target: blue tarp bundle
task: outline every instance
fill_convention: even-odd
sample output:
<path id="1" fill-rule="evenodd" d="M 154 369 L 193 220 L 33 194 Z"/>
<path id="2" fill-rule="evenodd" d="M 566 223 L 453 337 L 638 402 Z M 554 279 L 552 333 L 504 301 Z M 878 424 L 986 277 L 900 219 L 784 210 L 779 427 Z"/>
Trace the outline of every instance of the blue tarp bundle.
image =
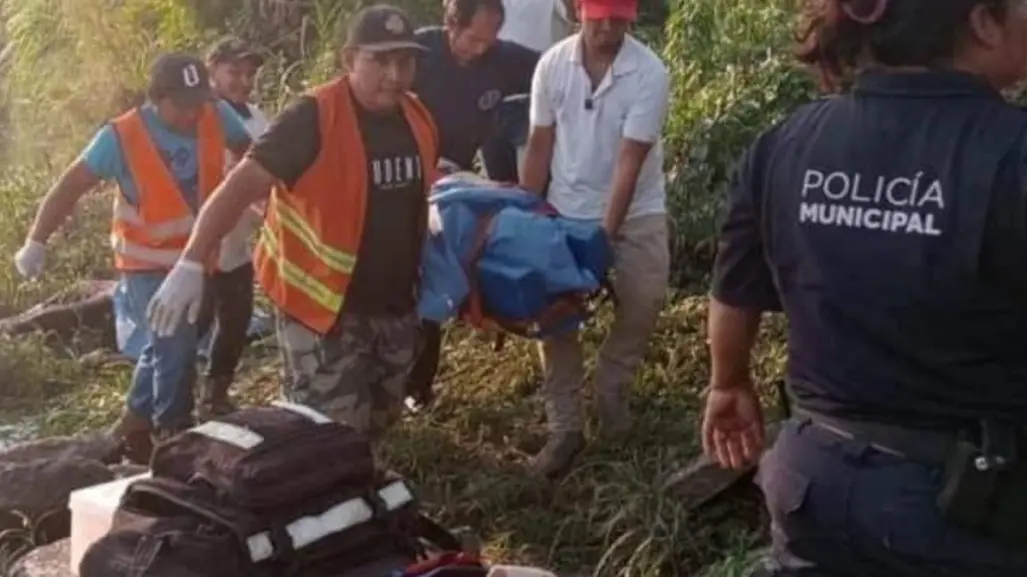
<path id="1" fill-rule="evenodd" d="M 495 215 L 477 265 L 478 282 L 483 309 L 489 315 L 516 322 L 533 320 L 561 294 L 572 292 L 593 293 L 600 288 L 612 259 L 605 235 L 598 223 L 544 214 L 547 205 L 543 199 L 522 189 L 454 176 L 437 182 L 430 200 L 431 224 L 423 255 L 423 269 L 420 308 L 422 318 L 441 323 L 458 315 L 460 306 L 469 295 L 470 287 L 463 264 L 475 249 L 479 219 L 489 214 Z M 575 319 L 571 326 L 585 319 Z"/>

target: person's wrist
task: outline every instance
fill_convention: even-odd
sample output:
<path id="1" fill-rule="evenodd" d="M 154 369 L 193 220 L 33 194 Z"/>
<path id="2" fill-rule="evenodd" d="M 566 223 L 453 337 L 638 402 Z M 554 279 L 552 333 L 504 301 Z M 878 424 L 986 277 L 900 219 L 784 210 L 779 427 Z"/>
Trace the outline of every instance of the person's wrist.
<path id="1" fill-rule="evenodd" d="M 707 392 L 744 391 L 755 391 L 755 387 L 753 381 L 747 377 L 733 377 L 731 378 L 715 378 L 711 379 L 709 384 L 706 388 Z"/>
<path id="2" fill-rule="evenodd" d="M 27 247 L 31 246 L 32 247 L 45 248 L 46 244 L 46 239 L 40 239 L 31 235 L 25 239 L 25 246 Z"/>

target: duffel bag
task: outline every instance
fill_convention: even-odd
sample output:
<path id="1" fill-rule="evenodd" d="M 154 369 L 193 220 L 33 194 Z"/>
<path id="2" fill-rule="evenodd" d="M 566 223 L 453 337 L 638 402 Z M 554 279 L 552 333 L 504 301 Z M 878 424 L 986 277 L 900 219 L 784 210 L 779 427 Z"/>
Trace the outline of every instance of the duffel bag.
<path id="1" fill-rule="evenodd" d="M 365 436 L 346 424 L 335 421 L 306 406 L 276 401 L 271 407 L 245 408 L 192 428 L 162 443 L 155 448 L 151 462 L 152 476 L 178 480 L 183 483 L 201 481 L 213 487 L 221 497 L 243 508 L 271 509 L 328 492 L 340 486 L 366 486 L 374 480 L 375 466 L 370 444 Z"/>

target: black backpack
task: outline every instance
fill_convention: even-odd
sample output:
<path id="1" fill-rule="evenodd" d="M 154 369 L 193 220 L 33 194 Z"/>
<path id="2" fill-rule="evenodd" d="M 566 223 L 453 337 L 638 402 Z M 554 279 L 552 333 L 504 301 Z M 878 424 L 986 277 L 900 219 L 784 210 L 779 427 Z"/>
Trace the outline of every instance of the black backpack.
<path id="1" fill-rule="evenodd" d="M 331 420 L 305 407 L 280 403 L 273 407 L 246 409 L 193 428 L 159 445 L 152 458 L 152 477 L 135 481 L 128 487 L 114 515 L 111 531 L 85 551 L 79 570 L 80 577 L 242 577 L 375 575 L 382 577 L 425 558 L 429 545 L 442 551 L 460 551 L 460 540 L 419 513 L 419 504 L 410 486 L 398 475 L 376 470 L 367 439 L 346 425 Z"/>

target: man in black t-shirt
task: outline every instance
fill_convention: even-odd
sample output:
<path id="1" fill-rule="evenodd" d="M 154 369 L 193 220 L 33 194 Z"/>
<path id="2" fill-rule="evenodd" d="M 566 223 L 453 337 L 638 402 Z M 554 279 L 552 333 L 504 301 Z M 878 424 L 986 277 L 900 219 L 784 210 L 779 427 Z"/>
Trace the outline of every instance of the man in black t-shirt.
<path id="1" fill-rule="evenodd" d="M 426 220 L 426 191 L 436 171 L 439 141 L 429 111 L 409 93 L 420 49 L 408 17 L 398 8 L 381 4 L 363 10 L 354 18 L 343 54 L 348 73 L 344 78 L 319 87 L 280 114 L 202 211 L 183 258 L 198 263 L 213 250 L 247 205 L 264 200 L 275 184 L 256 257 L 259 284 L 278 308 L 278 336 L 286 366 L 285 399 L 309 406 L 375 436 L 401 414 L 405 383 L 419 348 L 420 324 L 416 310 L 421 246 Z M 154 324 L 172 323 L 199 300 L 200 274 L 190 278 L 170 279 L 155 298 Z"/>

